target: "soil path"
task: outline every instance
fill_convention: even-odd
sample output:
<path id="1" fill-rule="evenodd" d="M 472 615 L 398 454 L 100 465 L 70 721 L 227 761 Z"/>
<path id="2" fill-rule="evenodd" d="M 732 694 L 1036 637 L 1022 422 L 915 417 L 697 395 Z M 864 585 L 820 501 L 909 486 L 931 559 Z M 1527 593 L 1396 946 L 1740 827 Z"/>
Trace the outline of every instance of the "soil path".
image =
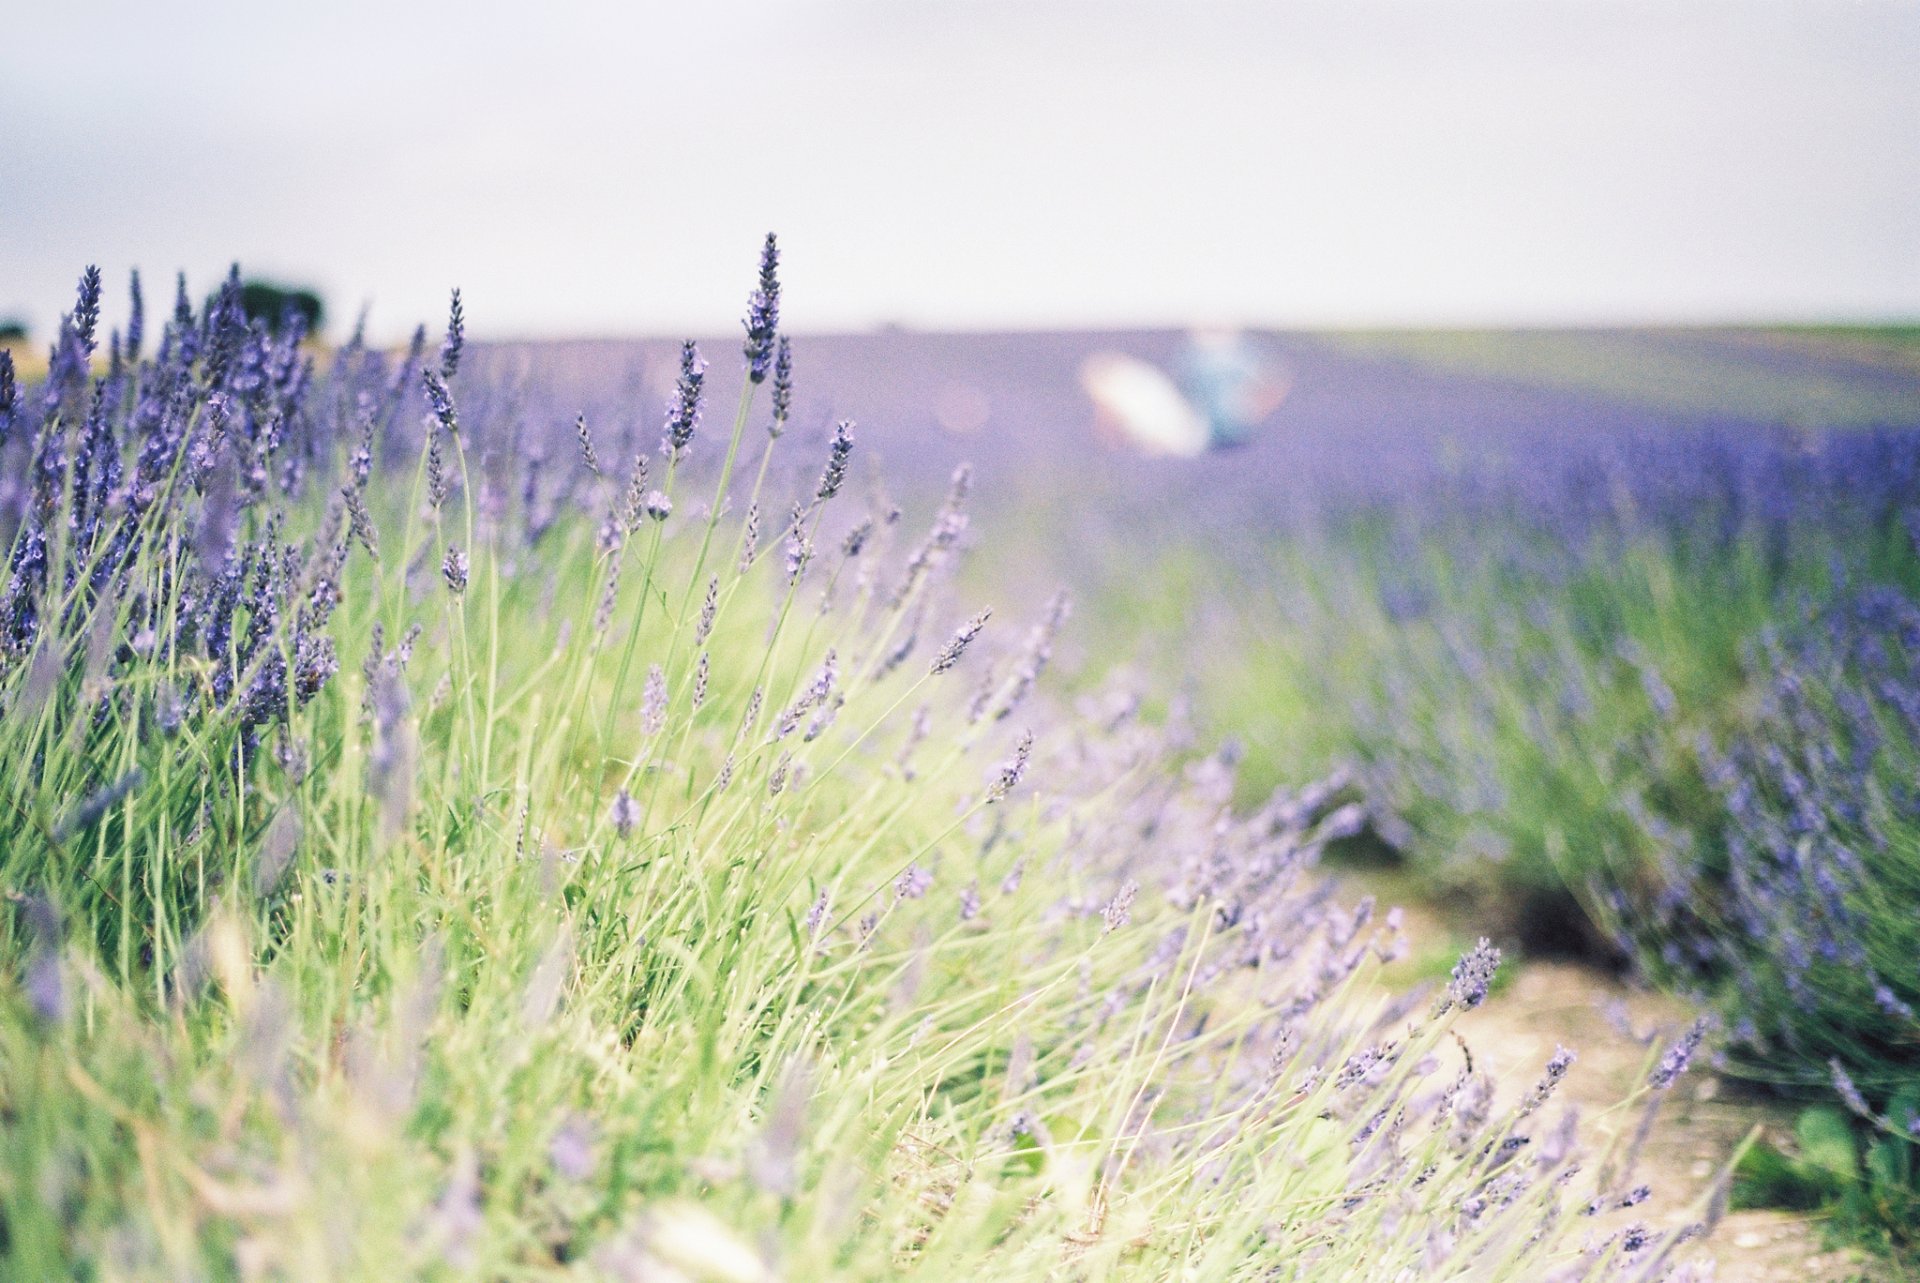
<path id="1" fill-rule="evenodd" d="M 1632 989 L 1587 966 L 1561 961 L 1521 962 L 1507 984 L 1482 1007 L 1464 1016 L 1458 1027 L 1477 1060 L 1487 1063 L 1502 1083 L 1530 1083 L 1559 1044 L 1576 1051 L 1579 1058 L 1556 1098 L 1579 1107 L 1587 1143 L 1596 1149 L 1640 1124 L 1640 1109 L 1607 1111 L 1645 1081 L 1651 1040 L 1663 1040 L 1686 1028 L 1694 1012 L 1676 999 Z M 1654 1190 L 1644 1218 L 1668 1227 L 1685 1223 L 1741 1140 L 1756 1126 L 1776 1141 L 1791 1135 L 1792 1110 L 1747 1096 L 1712 1072 L 1704 1054 L 1666 1101 L 1636 1167 L 1637 1180 Z M 1773 1283 L 1777 1280 L 1814 1280 L 1823 1283 L 1884 1278 L 1870 1258 L 1852 1250 L 1827 1248 L 1817 1219 L 1782 1211 L 1746 1210 L 1730 1212 L 1700 1250 L 1713 1262 L 1718 1283 Z"/>

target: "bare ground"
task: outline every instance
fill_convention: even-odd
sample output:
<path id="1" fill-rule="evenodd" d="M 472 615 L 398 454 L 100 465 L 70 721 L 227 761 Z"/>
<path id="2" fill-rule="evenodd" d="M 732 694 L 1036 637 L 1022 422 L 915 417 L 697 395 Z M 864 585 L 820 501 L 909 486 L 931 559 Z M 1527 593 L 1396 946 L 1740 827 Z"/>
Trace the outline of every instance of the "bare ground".
<path id="1" fill-rule="evenodd" d="M 1502 1083 L 1530 1084 L 1559 1044 L 1575 1050 L 1580 1058 L 1556 1097 L 1579 1108 L 1587 1144 L 1595 1148 L 1640 1126 L 1642 1110 L 1613 1108 L 1646 1080 L 1650 1056 L 1691 1022 L 1694 1012 L 1678 1000 L 1629 987 L 1589 966 L 1566 961 L 1529 961 L 1517 965 L 1508 984 L 1482 1007 L 1466 1015 L 1458 1026 L 1477 1060 L 1489 1065 Z M 1778 1103 L 1757 1099 L 1714 1074 L 1703 1053 L 1688 1077 L 1669 1093 L 1637 1162 L 1634 1182 L 1651 1185 L 1654 1197 L 1635 1213 L 1667 1228 L 1693 1220 L 1740 1142 L 1755 1128 L 1776 1141 L 1791 1136 L 1792 1111 Z M 1742 1210 L 1730 1212 L 1698 1250 L 1713 1262 L 1720 1283 L 1773 1283 L 1777 1280 L 1814 1280 L 1825 1283 L 1886 1278 L 1871 1258 L 1853 1249 L 1827 1247 L 1818 1218 L 1784 1211 Z"/>

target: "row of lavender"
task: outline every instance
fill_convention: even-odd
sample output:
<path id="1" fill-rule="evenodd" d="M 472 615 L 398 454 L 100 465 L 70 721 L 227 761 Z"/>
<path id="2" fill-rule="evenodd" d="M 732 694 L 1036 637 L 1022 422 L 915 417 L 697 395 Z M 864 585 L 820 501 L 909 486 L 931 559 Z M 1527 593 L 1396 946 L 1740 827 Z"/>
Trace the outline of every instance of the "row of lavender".
<path id="1" fill-rule="evenodd" d="M 1809 436 L 1701 435 L 1575 443 L 1554 454 L 1432 478 L 1398 503 L 1357 505 L 1256 554 L 1273 592 L 1220 630 L 1237 659 L 1219 705 L 1288 710 L 1272 734 L 1242 717 L 1244 733 L 1285 773 L 1352 755 L 1375 809 L 1374 834 L 1400 850 L 1432 888 L 1510 914 L 1512 929 L 1535 945 L 1630 957 L 1656 979 L 1721 1009 L 1731 1067 L 1754 1080 L 1846 1104 L 1890 1165 L 1912 1168 L 1920 1125 L 1920 461 L 1920 433 L 1888 430 Z M 1919 1187 L 1901 1181 L 1893 1223 L 1910 1217 Z"/>

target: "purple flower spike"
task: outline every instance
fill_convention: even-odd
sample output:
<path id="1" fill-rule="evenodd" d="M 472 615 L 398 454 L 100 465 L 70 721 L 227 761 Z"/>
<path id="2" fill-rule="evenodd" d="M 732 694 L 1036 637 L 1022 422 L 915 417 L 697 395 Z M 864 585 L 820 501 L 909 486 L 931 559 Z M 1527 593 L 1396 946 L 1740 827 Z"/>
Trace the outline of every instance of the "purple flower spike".
<path id="1" fill-rule="evenodd" d="M 746 333 L 744 353 L 748 363 L 749 378 L 755 385 L 765 380 L 774 357 L 778 322 L 780 288 L 777 276 L 778 252 L 775 234 L 768 233 L 763 247 L 757 288 L 749 298 L 748 313 L 744 321 Z"/>

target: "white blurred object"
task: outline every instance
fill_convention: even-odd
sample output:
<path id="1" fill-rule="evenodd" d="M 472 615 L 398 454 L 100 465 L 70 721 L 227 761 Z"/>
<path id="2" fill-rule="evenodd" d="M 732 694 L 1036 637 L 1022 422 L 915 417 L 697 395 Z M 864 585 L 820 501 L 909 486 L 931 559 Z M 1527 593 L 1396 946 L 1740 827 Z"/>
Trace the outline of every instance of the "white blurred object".
<path id="1" fill-rule="evenodd" d="M 1149 362 L 1117 352 L 1103 351 L 1087 356 L 1080 368 L 1081 385 L 1096 407 L 1096 428 L 1103 437 L 1152 455 L 1194 457 L 1208 449 L 1211 432 L 1206 418 L 1185 398 L 1171 377 Z"/>

